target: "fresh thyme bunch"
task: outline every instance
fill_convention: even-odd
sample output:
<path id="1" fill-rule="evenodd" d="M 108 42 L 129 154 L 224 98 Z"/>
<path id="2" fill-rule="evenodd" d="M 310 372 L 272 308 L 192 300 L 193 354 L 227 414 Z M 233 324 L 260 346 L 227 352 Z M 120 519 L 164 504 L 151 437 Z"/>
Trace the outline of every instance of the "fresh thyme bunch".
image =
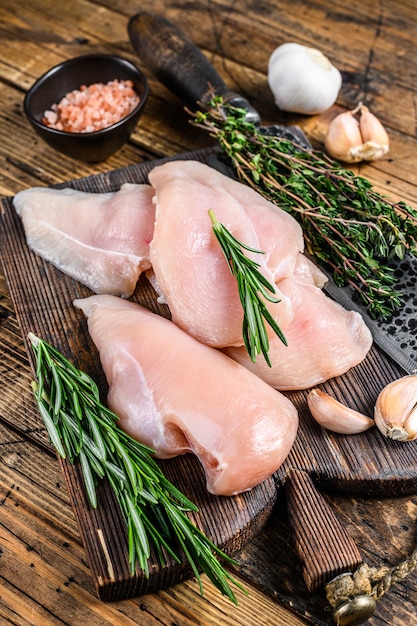
<path id="1" fill-rule="evenodd" d="M 72 463 L 79 461 L 89 502 L 94 509 L 97 505 L 96 485 L 102 479 L 106 478 L 115 494 L 127 526 L 129 559 L 132 575 L 138 562 L 146 577 L 150 577 L 148 562 L 152 545 L 156 548 L 161 564 L 165 563 L 163 549 L 177 562 L 181 562 L 175 548 L 182 548 L 200 585 L 200 591 L 203 596 L 202 582 L 199 571 L 203 571 L 217 588 L 236 605 L 237 601 L 229 582 L 244 591 L 243 587 L 227 572 L 219 561 L 219 557 L 231 563 L 236 563 L 204 535 L 191 521 L 187 515 L 187 511 L 197 512 L 198 508 L 167 479 L 152 456 L 153 450 L 135 440 L 116 425 L 117 416 L 100 402 L 98 388 L 91 377 L 78 369 L 58 351 L 46 342 L 31 333 L 29 337 L 36 357 L 36 379 L 33 386 L 36 401 L 51 441 L 59 455 Z"/>
<path id="2" fill-rule="evenodd" d="M 222 97 L 214 97 L 207 111 L 191 113 L 194 125 L 208 132 L 215 138 L 230 161 L 239 179 L 297 219 L 303 229 L 306 251 L 331 270 L 336 285 L 350 285 L 357 292 L 372 317 L 388 317 L 401 303 L 402 294 L 395 290 L 396 279 L 388 262 L 393 257 L 402 258 L 407 250 L 414 254 L 417 249 L 417 211 L 402 202 L 395 203 L 375 191 L 369 181 L 344 168 L 321 152 L 303 149 L 292 141 L 264 134 L 252 123 L 246 120 L 246 111 L 223 102 Z"/>

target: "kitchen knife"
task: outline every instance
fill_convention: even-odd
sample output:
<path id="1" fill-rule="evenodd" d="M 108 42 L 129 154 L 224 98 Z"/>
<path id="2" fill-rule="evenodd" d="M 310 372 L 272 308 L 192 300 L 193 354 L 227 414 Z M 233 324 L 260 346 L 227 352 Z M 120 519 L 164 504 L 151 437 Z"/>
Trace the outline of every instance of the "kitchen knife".
<path id="1" fill-rule="evenodd" d="M 278 125 L 260 126 L 260 115 L 247 99 L 231 90 L 226 84 L 198 47 L 179 29 L 167 19 L 157 14 L 141 11 L 129 20 L 128 31 L 132 45 L 146 67 L 153 73 L 155 77 L 186 104 L 193 108 L 204 109 L 209 103 L 213 96 L 220 96 L 230 105 L 247 110 L 246 120 L 259 126 L 264 133 L 290 139 L 306 149 L 311 149 L 311 144 L 299 127 Z"/>
<path id="2" fill-rule="evenodd" d="M 259 126 L 261 132 L 282 138 L 287 138 L 298 143 L 304 149 L 311 150 L 311 144 L 299 127 L 277 125 L 261 126 L 259 114 L 248 100 L 230 89 L 197 46 L 178 28 L 167 19 L 157 14 L 141 11 L 133 16 L 128 22 L 128 33 L 133 47 L 140 57 L 142 62 L 154 75 L 164 85 L 190 107 L 204 109 L 214 95 L 222 97 L 227 103 L 247 110 L 247 119 Z M 347 309 L 353 309 L 360 312 L 371 331 L 374 341 L 409 374 L 417 370 L 417 260 L 411 255 L 407 255 L 403 260 L 393 259 L 390 264 L 397 279 L 398 292 L 403 293 L 404 306 L 400 307 L 388 320 L 372 319 L 351 287 L 337 287 L 328 271 L 329 283 L 324 287 L 328 294 Z M 233 168 L 219 152 L 219 157 L 213 156 L 210 164 L 229 176 L 234 174 Z"/>

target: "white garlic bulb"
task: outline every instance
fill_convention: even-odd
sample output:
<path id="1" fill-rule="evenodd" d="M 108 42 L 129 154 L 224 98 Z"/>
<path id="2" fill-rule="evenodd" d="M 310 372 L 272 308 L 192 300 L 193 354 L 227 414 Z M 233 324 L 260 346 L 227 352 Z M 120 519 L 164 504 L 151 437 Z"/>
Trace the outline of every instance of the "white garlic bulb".
<path id="1" fill-rule="evenodd" d="M 385 155 L 389 150 L 389 140 L 387 132 L 375 115 L 370 112 L 368 108 L 360 103 L 355 109 L 341 113 L 332 120 L 328 127 L 325 139 L 325 148 L 330 155 L 339 160 L 350 163 L 364 161 L 374 161 Z M 359 113 L 359 120 L 354 116 Z"/>
<path id="2" fill-rule="evenodd" d="M 268 65 L 268 82 L 276 103 L 280 110 L 305 114 L 315 114 L 320 113 L 331 107 L 337 99 L 342 83 L 342 77 L 339 71 L 321 51 L 299 44 L 290 42 L 277 47 L 270 57 Z"/>
<path id="3" fill-rule="evenodd" d="M 315 420 L 325 429 L 341 434 L 355 434 L 363 432 L 375 425 L 375 421 L 363 414 L 348 407 L 334 398 L 319 389 L 314 389 L 307 395 L 307 402 L 311 413 Z"/>
<path id="4" fill-rule="evenodd" d="M 405 376 L 390 383 L 380 392 L 375 405 L 374 414 L 376 425 L 385 436 L 398 441 L 409 441 L 417 438 L 417 374 Z"/>

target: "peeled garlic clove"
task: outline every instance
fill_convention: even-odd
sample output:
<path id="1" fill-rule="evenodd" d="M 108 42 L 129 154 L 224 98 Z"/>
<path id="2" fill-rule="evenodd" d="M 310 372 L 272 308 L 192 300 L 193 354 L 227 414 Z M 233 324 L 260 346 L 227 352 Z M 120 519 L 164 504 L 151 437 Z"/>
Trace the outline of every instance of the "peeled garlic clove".
<path id="1" fill-rule="evenodd" d="M 357 147 L 361 147 L 363 142 L 359 124 L 352 111 L 347 111 L 336 116 L 329 125 L 325 139 L 325 147 L 328 153 L 337 159 L 347 162 L 356 162 L 362 160 Z"/>
<path id="2" fill-rule="evenodd" d="M 276 103 L 281 110 L 304 114 L 316 114 L 324 111 L 333 105 L 336 100 L 342 84 L 342 77 L 339 71 L 321 51 L 294 42 L 290 42 L 282 45 L 274 50 L 269 59 L 268 68 L 268 82 Z"/>
<path id="3" fill-rule="evenodd" d="M 371 418 L 346 406 L 334 398 L 319 389 L 314 389 L 307 395 L 307 402 L 311 413 L 315 420 L 324 428 L 331 431 L 342 434 L 355 434 L 363 432 L 372 427 L 376 423 Z"/>
<path id="4" fill-rule="evenodd" d="M 369 110 L 366 106 L 360 104 L 355 109 L 337 115 L 329 124 L 325 139 L 325 148 L 330 155 L 339 160 L 350 163 L 364 161 L 373 161 L 379 159 L 389 151 L 389 140 L 388 135 L 380 121 Z M 360 117 L 359 121 L 354 117 L 359 111 Z"/>
<path id="5" fill-rule="evenodd" d="M 417 438 L 417 374 L 405 376 L 388 384 L 380 393 L 377 399 L 374 410 L 375 423 L 380 430 L 385 436 L 398 441 L 410 441 Z"/>

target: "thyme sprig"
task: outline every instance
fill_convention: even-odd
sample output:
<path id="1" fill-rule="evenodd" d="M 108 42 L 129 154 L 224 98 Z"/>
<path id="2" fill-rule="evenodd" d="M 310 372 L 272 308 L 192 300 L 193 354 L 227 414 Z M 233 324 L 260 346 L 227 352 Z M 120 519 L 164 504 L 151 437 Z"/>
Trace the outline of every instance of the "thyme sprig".
<path id="1" fill-rule="evenodd" d="M 133 576 L 137 562 L 145 575 L 149 578 L 149 559 L 153 545 L 163 566 L 166 562 L 164 552 L 177 562 L 181 562 L 178 549 L 182 549 L 199 583 L 201 595 L 203 591 L 200 571 L 204 572 L 215 586 L 236 605 L 237 600 L 229 583 L 245 591 L 236 579 L 230 575 L 220 562 L 219 557 L 230 563 L 236 563 L 210 540 L 193 524 L 186 512 L 198 512 L 197 507 L 165 477 L 160 467 L 152 456 L 153 450 L 137 441 L 117 426 L 118 417 L 100 402 L 98 387 L 90 376 L 77 368 L 57 350 L 45 341 L 30 332 L 29 336 L 36 359 L 36 381 L 32 384 L 36 401 L 51 441 L 59 455 L 72 463 L 79 462 L 88 499 L 93 508 L 97 507 L 97 484 L 103 479 L 107 479 L 117 499 L 127 527 L 129 564 Z"/>
<path id="2" fill-rule="evenodd" d="M 388 262 L 394 257 L 402 258 L 407 250 L 415 254 L 417 250 L 417 211 L 403 202 L 393 202 L 376 191 L 368 180 L 345 168 L 319 151 L 303 149 L 292 141 L 263 133 L 257 126 L 246 120 L 246 110 L 234 107 L 224 102 L 221 97 L 214 97 L 207 111 L 191 113 L 191 122 L 215 138 L 230 161 L 239 179 L 297 219 L 303 229 L 307 252 L 332 271 L 335 283 L 340 286 L 348 284 L 356 291 L 372 317 L 386 318 L 401 304 L 402 294 L 395 289 L 396 278 Z"/>
<path id="3" fill-rule="evenodd" d="M 275 295 L 275 288 L 259 270 L 260 264 L 246 255 L 243 250 L 264 255 L 264 252 L 250 247 L 236 239 L 232 234 L 223 224 L 219 222 L 212 209 L 208 212 L 212 223 L 213 231 L 225 257 L 232 275 L 236 278 L 239 295 L 243 310 L 242 333 L 245 347 L 252 361 L 255 362 L 258 354 L 262 353 L 268 365 L 271 366 L 269 355 L 269 340 L 265 325 L 265 320 L 282 342 L 287 345 L 285 337 L 279 326 L 265 304 L 265 300 L 275 303 L 281 302 Z"/>

